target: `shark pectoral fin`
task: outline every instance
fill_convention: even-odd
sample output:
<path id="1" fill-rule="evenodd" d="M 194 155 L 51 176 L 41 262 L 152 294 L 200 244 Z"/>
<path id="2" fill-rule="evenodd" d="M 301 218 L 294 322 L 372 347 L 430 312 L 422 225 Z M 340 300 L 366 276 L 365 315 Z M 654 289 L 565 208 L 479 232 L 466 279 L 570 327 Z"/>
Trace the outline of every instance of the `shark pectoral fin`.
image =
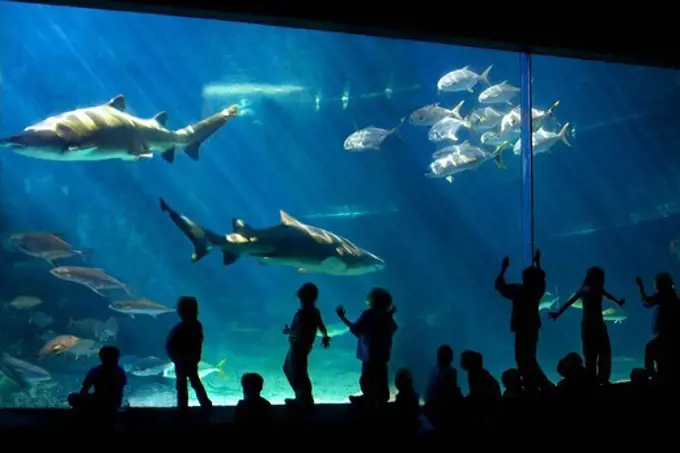
<path id="1" fill-rule="evenodd" d="M 305 274 L 310 272 L 309 270 L 302 268 L 300 268 L 296 271 L 301 274 Z"/>
<path id="2" fill-rule="evenodd" d="M 176 149 L 174 145 L 166 150 L 161 154 L 161 156 L 165 161 L 169 163 L 173 163 Z"/>
<path id="3" fill-rule="evenodd" d="M 448 183 L 452 183 L 454 181 L 454 177 L 452 176 L 448 176 L 445 178 Z"/>
<path id="4" fill-rule="evenodd" d="M 153 120 L 157 122 L 158 124 L 164 128 L 167 128 L 168 116 L 167 112 L 163 111 L 161 111 L 153 117 Z"/>
<path id="5" fill-rule="evenodd" d="M 125 99 L 123 95 L 117 95 L 107 103 L 108 106 L 120 111 L 125 111 L 126 105 Z"/>
<path id="6" fill-rule="evenodd" d="M 223 257 L 223 263 L 225 266 L 230 265 L 237 261 L 238 259 L 238 255 L 232 253 L 225 250 L 222 251 Z"/>
<path id="7" fill-rule="evenodd" d="M 199 150 L 201 143 L 202 142 L 195 142 L 186 146 L 184 149 L 185 154 L 193 160 L 196 161 L 199 159 Z"/>

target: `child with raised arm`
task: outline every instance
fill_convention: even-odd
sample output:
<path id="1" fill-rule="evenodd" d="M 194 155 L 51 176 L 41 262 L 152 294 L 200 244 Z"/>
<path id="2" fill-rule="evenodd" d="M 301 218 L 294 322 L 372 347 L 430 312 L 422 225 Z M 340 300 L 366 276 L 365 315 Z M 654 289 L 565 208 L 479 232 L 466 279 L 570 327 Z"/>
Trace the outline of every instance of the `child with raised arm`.
<path id="1" fill-rule="evenodd" d="M 330 339 L 319 310 L 316 306 L 316 301 L 318 297 L 318 287 L 312 283 L 306 283 L 299 288 L 297 295 L 300 302 L 300 309 L 296 312 L 290 328 L 287 324 L 282 332 L 289 337 L 289 350 L 286 356 L 283 367 L 284 373 L 295 394 L 295 399 L 286 399 L 285 403 L 289 405 L 295 405 L 307 407 L 313 406 L 314 402 L 311 382 L 308 370 L 308 358 L 319 330 L 322 335 L 322 346 L 327 349 L 330 345 Z"/>
<path id="2" fill-rule="evenodd" d="M 604 286 L 605 280 L 605 271 L 599 267 L 592 267 L 588 270 L 581 288 L 556 312 L 550 312 L 549 317 L 554 320 L 558 319 L 570 306 L 580 299 L 583 306 L 583 315 L 581 327 L 582 344 L 587 376 L 591 382 L 608 383 L 611 375 L 611 365 L 612 361 L 610 340 L 603 315 L 603 297 L 621 306 L 625 304 L 625 299 L 617 299 L 605 290 Z"/>
<path id="3" fill-rule="evenodd" d="M 505 274 L 510 264 L 508 256 L 503 259 L 501 271 L 496 279 L 495 288 L 502 296 L 512 302 L 511 330 L 515 335 L 515 360 L 525 388 L 532 391 L 545 390 L 553 386 L 543 372 L 537 360 L 537 348 L 541 323 L 539 312 L 539 306 L 546 290 L 546 276 L 541 267 L 541 252 L 537 250 L 533 259 L 533 264 L 522 271 L 522 284 L 516 283 L 508 284 L 505 280 Z"/>
<path id="4" fill-rule="evenodd" d="M 358 397 L 351 396 L 350 401 L 354 403 L 366 403 L 370 406 L 382 405 L 388 402 L 390 397 L 389 386 L 388 364 L 391 357 L 392 342 L 394 334 L 398 328 L 394 318 L 396 309 L 392 302 L 392 296 L 387 290 L 380 288 L 373 288 L 366 299 L 367 308 L 354 323 L 348 320 L 345 308 L 341 305 L 337 307 L 336 311 L 340 319 L 347 325 L 358 340 L 357 349 L 357 357 L 362 363 L 360 382 L 361 391 L 363 395 Z"/>
<path id="5" fill-rule="evenodd" d="M 645 350 L 645 367 L 650 377 L 655 377 L 657 370 L 662 377 L 669 371 L 669 359 L 673 361 L 669 354 L 673 349 L 673 342 L 675 318 L 680 304 L 680 299 L 677 294 L 672 276 L 665 271 L 656 275 L 654 283 L 656 292 L 649 297 L 646 293 L 642 279 L 637 276 L 636 281 L 639 288 L 644 307 L 655 309 L 654 319 L 652 328 L 654 337 L 647 343 Z"/>

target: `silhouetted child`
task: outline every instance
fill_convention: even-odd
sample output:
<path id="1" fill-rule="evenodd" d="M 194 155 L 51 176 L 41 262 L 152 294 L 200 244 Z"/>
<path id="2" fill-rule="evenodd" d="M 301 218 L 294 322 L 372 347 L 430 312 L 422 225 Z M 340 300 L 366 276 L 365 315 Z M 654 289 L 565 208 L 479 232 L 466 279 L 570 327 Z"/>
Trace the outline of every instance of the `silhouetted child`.
<path id="1" fill-rule="evenodd" d="M 177 305 L 177 312 L 181 320 L 169 333 L 166 344 L 166 351 L 175 368 L 176 380 L 177 402 L 178 408 L 183 409 L 188 408 L 188 381 L 191 385 L 202 408 L 209 412 L 212 408 L 212 404 L 198 374 L 198 367 L 201 360 L 203 342 L 204 338 L 202 325 L 198 319 L 198 303 L 195 297 L 188 296 L 181 296 Z"/>
<path id="2" fill-rule="evenodd" d="M 583 306 L 583 315 L 581 327 L 581 332 L 586 371 L 589 378 L 592 382 L 608 383 L 611 375 L 611 369 L 612 359 L 610 342 L 606 325 L 603 316 L 603 297 L 621 306 L 625 304 L 625 299 L 618 300 L 606 291 L 604 287 L 605 279 L 605 274 L 603 269 L 599 267 L 591 267 L 587 272 L 582 286 L 558 311 L 549 313 L 551 319 L 556 320 L 573 304 L 580 299 Z"/>
<path id="3" fill-rule="evenodd" d="M 630 374 L 630 381 L 629 386 L 632 396 L 637 398 L 647 396 L 649 392 L 650 386 L 650 381 L 647 369 L 639 368 L 634 368 Z"/>
<path id="4" fill-rule="evenodd" d="M 532 390 L 545 389 L 553 386 L 543 372 L 537 360 L 537 349 L 541 324 L 539 310 L 540 302 L 546 292 L 546 276 L 540 265 L 541 256 L 540 251 L 536 251 L 532 266 L 525 269 L 522 274 L 522 284 L 508 284 L 505 280 L 505 274 L 510 264 L 508 256 L 503 259 L 502 268 L 495 282 L 495 288 L 502 296 L 512 302 L 511 330 L 515 335 L 515 358 L 518 370 L 527 389 Z"/>
<path id="5" fill-rule="evenodd" d="M 353 402 L 363 402 L 373 405 L 387 403 L 390 397 L 389 386 L 388 365 L 391 355 L 393 337 L 398 327 L 393 317 L 396 310 L 392 303 L 392 296 L 387 290 L 380 288 L 373 288 L 366 299 L 367 307 L 356 322 L 352 323 L 346 318 L 346 310 L 342 305 L 337 307 L 336 311 L 339 317 L 350 329 L 353 334 L 358 338 L 357 357 L 362 363 L 360 385 L 362 392 L 362 397 L 353 396 L 349 399 Z"/>
<path id="6" fill-rule="evenodd" d="M 419 396 L 414 388 L 412 376 L 409 370 L 404 368 L 398 370 L 395 376 L 395 386 L 397 390 L 397 394 L 395 399 L 395 403 L 401 414 L 409 418 L 417 418 L 419 411 Z"/>
<path id="7" fill-rule="evenodd" d="M 461 358 L 461 368 L 467 372 L 468 380 L 468 386 L 469 392 L 467 397 L 471 400 L 487 401 L 499 398 L 501 394 L 500 386 L 497 380 L 492 376 L 490 372 L 483 367 L 483 357 L 481 353 L 475 351 L 467 350 L 462 353 Z"/>
<path id="8" fill-rule="evenodd" d="M 583 361 L 578 352 L 571 352 L 561 358 L 557 365 L 557 374 L 562 375 L 562 380 L 557 383 L 557 394 L 561 397 L 568 401 L 572 398 L 582 396 L 587 383 L 586 374 L 586 370 L 583 365 Z"/>
<path id="9" fill-rule="evenodd" d="M 233 420 L 237 423 L 258 428 L 263 428 L 263 425 L 271 423 L 272 417 L 271 403 L 260 395 L 265 381 L 261 375 L 254 373 L 247 373 L 242 376 L 241 381 L 243 392 L 243 398 L 237 404 Z"/>
<path id="10" fill-rule="evenodd" d="M 676 318 L 680 301 L 670 274 L 663 272 L 655 276 L 655 294 L 647 296 L 642 279 L 638 276 L 635 281 L 639 287 L 644 307 L 655 309 L 653 328 L 653 337 L 647 344 L 645 350 L 645 368 L 651 377 L 655 376 L 657 371 L 663 376 L 668 373 L 670 366 L 669 361 L 673 360 L 672 354 L 674 347 L 676 332 Z"/>
<path id="11" fill-rule="evenodd" d="M 430 373 L 427 386 L 425 393 L 425 406 L 442 407 L 453 404 L 462 398 L 462 393 L 458 383 L 458 377 L 457 370 L 452 366 L 454 357 L 454 353 L 452 349 L 449 345 L 442 345 L 438 348 L 437 355 L 437 363 Z"/>
<path id="12" fill-rule="evenodd" d="M 502 382 L 505 389 L 503 393 L 503 398 L 516 398 L 523 397 L 525 394 L 523 386 L 522 378 L 518 370 L 514 368 L 512 368 L 503 372 L 502 377 Z"/>
<path id="13" fill-rule="evenodd" d="M 87 374 L 79 393 L 69 394 L 68 399 L 69 405 L 78 411 L 104 416 L 111 415 L 118 411 L 122 404 L 124 389 L 127 383 L 125 371 L 119 366 L 120 350 L 114 346 L 104 346 L 99 350 L 100 365 L 92 368 Z M 93 393 L 89 393 L 91 388 L 95 389 Z"/>
<path id="14" fill-rule="evenodd" d="M 306 283 L 299 288 L 297 295 L 300 301 L 301 307 L 296 313 L 290 327 L 286 325 L 283 331 L 289 338 L 289 350 L 284 361 L 283 370 L 288 381 L 295 394 L 295 399 L 285 399 L 286 404 L 295 404 L 307 406 L 314 404 L 311 382 L 308 371 L 308 358 L 317 335 L 317 330 L 323 334 L 322 346 L 327 349 L 331 343 L 319 309 L 315 306 L 318 295 L 318 287 L 312 283 Z"/>

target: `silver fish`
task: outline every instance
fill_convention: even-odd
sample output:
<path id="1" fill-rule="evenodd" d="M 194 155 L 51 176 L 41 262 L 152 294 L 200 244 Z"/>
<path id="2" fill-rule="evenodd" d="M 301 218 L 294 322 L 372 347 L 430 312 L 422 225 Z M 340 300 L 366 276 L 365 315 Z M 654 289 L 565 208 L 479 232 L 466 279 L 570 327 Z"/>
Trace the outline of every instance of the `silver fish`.
<path id="1" fill-rule="evenodd" d="M 118 280 L 105 273 L 103 269 L 74 266 L 60 266 L 50 270 L 51 274 L 58 278 L 80 284 L 86 286 L 96 293 L 104 297 L 102 291 L 111 290 L 122 290 L 130 294 L 128 287 Z"/>
<path id="2" fill-rule="evenodd" d="M 488 88 L 481 93 L 478 98 L 479 103 L 484 104 L 497 104 L 502 103 L 507 104 L 511 104 L 511 100 L 515 98 L 519 94 L 520 90 L 519 88 L 509 84 L 505 81 Z"/>
<path id="3" fill-rule="evenodd" d="M 344 149 L 351 152 L 371 150 L 380 150 L 381 145 L 389 136 L 393 135 L 399 140 L 403 142 L 403 140 L 398 134 L 398 129 L 404 121 L 403 117 L 399 125 L 392 129 L 383 129 L 372 126 L 356 131 L 346 138 L 343 145 Z"/>
<path id="4" fill-rule="evenodd" d="M 461 120 L 463 119 L 460 113 L 460 110 L 465 102 L 463 100 L 451 110 L 441 107 L 440 103 L 431 104 L 420 108 L 414 111 L 409 117 L 409 124 L 416 126 L 431 126 L 446 117 L 453 117 Z"/>
<path id="5" fill-rule="evenodd" d="M 446 140 L 458 141 L 458 137 L 457 134 L 460 128 L 470 128 L 470 124 L 466 120 L 461 120 L 451 117 L 446 117 L 435 124 L 431 127 L 428 133 L 428 139 L 434 142 L 438 142 Z"/>

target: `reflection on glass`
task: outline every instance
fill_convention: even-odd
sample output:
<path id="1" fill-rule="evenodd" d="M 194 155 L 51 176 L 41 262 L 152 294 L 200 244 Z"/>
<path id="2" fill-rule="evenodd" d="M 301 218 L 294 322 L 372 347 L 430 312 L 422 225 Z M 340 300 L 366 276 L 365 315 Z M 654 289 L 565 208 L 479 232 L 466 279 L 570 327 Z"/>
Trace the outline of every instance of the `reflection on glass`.
<path id="1" fill-rule="evenodd" d="M 535 238 L 537 247 L 542 250 L 549 283 L 559 300 L 550 306 L 554 311 L 561 306 L 581 287 L 589 267 L 600 266 L 605 270 L 605 288 L 613 295 L 628 301 L 623 308 L 604 300 L 603 315 L 611 342 L 612 356 L 612 381 L 627 379 L 632 368 L 643 366 L 644 345 L 651 337 L 652 311 L 642 307 L 635 281 L 638 274 L 651 289 L 655 273 L 662 271 L 674 272 L 678 264 L 675 245 L 680 229 L 680 219 L 677 215 L 680 163 L 676 152 L 680 144 L 674 118 L 680 99 L 678 71 L 539 56 L 533 56 L 533 105 L 539 112 L 533 114 L 546 122 L 535 126 L 534 139 Z M 557 324 L 543 323 L 540 357 L 554 379 L 557 360 L 569 352 L 582 352 L 580 324 L 583 307 L 579 301 L 566 311 Z M 550 111 L 550 115 L 540 115 L 540 111 Z"/>
<path id="2" fill-rule="evenodd" d="M 166 335 L 177 319 L 173 309 L 180 294 L 198 298 L 205 337 L 201 374 L 215 404 L 234 404 L 241 396 L 240 375 L 254 371 L 265 377 L 264 396 L 276 404 L 293 395 L 282 370 L 289 339 L 281 333 L 299 307 L 295 291 L 310 280 L 320 288 L 318 304 L 333 341 L 329 350 L 315 346 L 309 361 L 316 402 L 342 402 L 359 390 L 355 340 L 335 314 L 336 305 L 345 305 L 352 320 L 365 308 L 365 297 L 374 286 L 389 289 L 399 310 L 391 370 L 409 365 L 420 388 L 440 343 L 451 343 L 458 354 L 467 348 L 483 352 L 486 366 L 497 376 L 512 363 L 508 303 L 497 295 L 492 285 L 501 257 L 511 256 L 510 279 L 519 278 L 521 267 L 520 224 L 520 162 L 513 152 L 520 67 L 517 54 L 434 44 L 176 17 L 5 3 L 0 14 L 13 27 L 2 27 L 2 185 L 2 265 L 0 297 L 7 306 L 0 315 L 0 349 L 7 354 L 1 363 L 0 402 L 2 406 L 64 406 L 103 344 L 117 344 L 130 375 L 126 396 L 132 406 L 167 406 L 175 403 L 173 375 L 164 350 Z"/>

